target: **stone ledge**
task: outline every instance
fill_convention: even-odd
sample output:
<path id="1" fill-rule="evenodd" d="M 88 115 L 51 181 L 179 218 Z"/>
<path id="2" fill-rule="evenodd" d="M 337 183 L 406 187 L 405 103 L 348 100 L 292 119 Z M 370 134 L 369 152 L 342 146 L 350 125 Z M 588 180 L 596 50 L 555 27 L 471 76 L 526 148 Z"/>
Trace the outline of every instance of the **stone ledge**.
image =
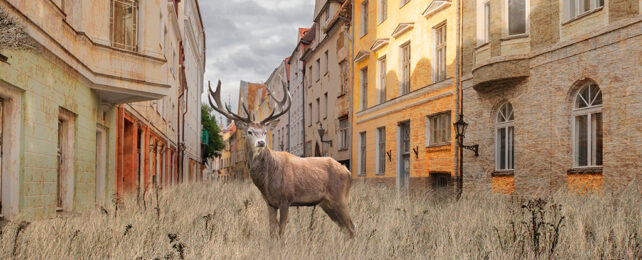
<path id="1" fill-rule="evenodd" d="M 500 170 L 498 171 L 493 171 L 491 174 L 492 177 L 509 176 L 514 176 L 514 170 Z"/>
<path id="2" fill-rule="evenodd" d="M 495 83 L 501 82 L 504 83 L 508 82 L 519 81 L 530 76 L 530 68 L 528 55 L 513 55 L 511 56 L 504 56 L 494 57 L 474 67 L 472 71 L 473 81 L 473 87 L 476 91 L 485 92 Z"/>
<path id="3" fill-rule="evenodd" d="M 603 168 L 601 167 L 589 167 L 585 168 L 572 168 L 567 170 L 567 174 L 602 174 L 603 170 Z"/>

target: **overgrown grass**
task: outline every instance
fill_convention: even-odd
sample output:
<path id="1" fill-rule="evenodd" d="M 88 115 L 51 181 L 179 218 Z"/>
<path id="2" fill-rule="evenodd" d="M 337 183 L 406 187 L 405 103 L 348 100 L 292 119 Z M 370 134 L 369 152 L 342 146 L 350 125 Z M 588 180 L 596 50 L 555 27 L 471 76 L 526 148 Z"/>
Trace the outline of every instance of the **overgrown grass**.
<path id="1" fill-rule="evenodd" d="M 357 227 L 357 236 L 350 240 L 319 208 L 311 221 L 311 208 L 292 208 L 285 237 L 281 240 L 272 239 L 268 234 L 266 207 L 257 189 L 249 183 L 235 183 L 223 184 L 201 183 L 166 189 L 156 196 L 154 191 L 148 192 L 145 204 L 132 198 L 126 200 L 120 205 L 116 217 L 114 205 L 75 216 L 36 221 L 30 223 L 18 221 L 10 223 L 2 229 L 0 258 L 75 259 L 182 259 L 227 259 L 231 258 L 252 259 L 276 258 L 299 259 L 384 259 L 451 258 L 488 259 L 523 258 L 592 259 L 642 259 L 641 194 L 636 190 L 627 190 L 616 196 L 574 196 L 560 192 L 545 198 L 529 200 L 488 194 L 484 195 L 466 196 L 457 202 L 428 194 L 413 196 L 399 195 L 393 190 L 356 183 L 351 190 L 350 213 Z"/>

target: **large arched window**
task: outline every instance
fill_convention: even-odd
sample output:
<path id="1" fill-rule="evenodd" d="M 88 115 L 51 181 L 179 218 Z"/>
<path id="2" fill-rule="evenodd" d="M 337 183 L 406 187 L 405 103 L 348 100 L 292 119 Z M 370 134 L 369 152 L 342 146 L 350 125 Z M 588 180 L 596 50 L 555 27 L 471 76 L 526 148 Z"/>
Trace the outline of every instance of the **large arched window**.
<path id="1" fill-rule="evenodd" d="M 603 143 L 602 110 L 602 94 L 600 88 L 594 84 L 588 84 L 581 89 L 575 97 L 573 109 L 573 142 L 574 166 L 578 167 L 593 166 L 602 166 Z"/>
<path id="2" fill-rule="evenodd" d="M 501 106 L 497 114 L 496 121 L 496 170 L 510 170 L 514 169 L 514 125 L 513 127 L 514 118 L 513 107 L 509 102 Z"/>

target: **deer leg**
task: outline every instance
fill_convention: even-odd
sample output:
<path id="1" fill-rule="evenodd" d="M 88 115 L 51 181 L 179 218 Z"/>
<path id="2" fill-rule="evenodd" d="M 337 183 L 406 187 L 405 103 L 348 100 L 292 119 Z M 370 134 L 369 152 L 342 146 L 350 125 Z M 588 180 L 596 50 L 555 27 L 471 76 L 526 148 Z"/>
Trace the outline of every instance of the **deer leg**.
<path id="1" fill-rule="evenodd" d="M 279 208 L 280 221 L 279 230 L 279 235 L 282 237 L 285 231 L 285 229 L 287 222 L 289 210 L 289 203 L 285 202 L 282 202 Z"/>
<path id="2" fill-rule="evenodd" d="M 269 205 L 267 205 L 268 209 L 268 218 L 270 231 L 270 235 L 273 236 L 275 235 L 277 228 L 278 224 L 277 215 L 277 208 L 275 208 Z"/>
<path id="3" fill-rule="evenodd" d="M 355 229 L 354 225 L 348 213 L 347 207 L 343 204 L 338 206 L 336 210 L 339 220 L 343 225 L 343 226 L 348 232 L 351 238 L 353 238 L 355 233 L 354 229 Z"/>
<path id="4" fill-rule="evenodd" d="M 342 227 L 342 223 L 339 220 L 336 210 L 327 202 L 322 202 L 320 205 L 321 207 L 331 219 L 332 221 L 336 223 L 341 227 Z"/>

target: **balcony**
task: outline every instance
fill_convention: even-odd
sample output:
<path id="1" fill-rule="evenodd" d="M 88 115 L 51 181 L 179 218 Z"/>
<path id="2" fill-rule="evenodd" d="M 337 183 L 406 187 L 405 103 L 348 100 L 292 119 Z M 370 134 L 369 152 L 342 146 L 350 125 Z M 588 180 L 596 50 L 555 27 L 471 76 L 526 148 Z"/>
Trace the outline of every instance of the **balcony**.
<path id="1" fill-rule="evenodd" d="M 492 57 L 474 65 L 472 72 L 473 76 L 473 88 L 477 91 L 484 92 L 490 90 L 494 86 L 498 84 L 512 84 L 524 80 L 530 76 L 529 61 L 529 55 L 510 55 L 506 56 L 502 56 Z"/>

